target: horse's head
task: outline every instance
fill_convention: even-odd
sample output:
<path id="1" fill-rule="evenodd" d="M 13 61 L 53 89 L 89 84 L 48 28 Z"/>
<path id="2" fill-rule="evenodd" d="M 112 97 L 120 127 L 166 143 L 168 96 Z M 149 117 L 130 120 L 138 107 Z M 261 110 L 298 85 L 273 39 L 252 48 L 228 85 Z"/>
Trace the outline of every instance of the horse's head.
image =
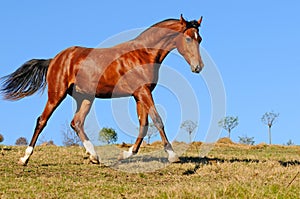
<path id="1" fill-rule="evenodd" d="M 204 63 L 203 62 L 200 54 L 199 45 L 202 40 L 201 36 L 199 34 L 199 28 L 201 24 L 202 18 L 202 17 L 197 21 L 186 21 L 181 14 L 180 21 L 181 25 L 184 26 L 183 33 L 179 35 L 176 41 L 176 47 L 179 52 L 185 59 L 189 64 L 191 68 L 192 72 L 199 73 L 202 69 L 204 67 Z"/>

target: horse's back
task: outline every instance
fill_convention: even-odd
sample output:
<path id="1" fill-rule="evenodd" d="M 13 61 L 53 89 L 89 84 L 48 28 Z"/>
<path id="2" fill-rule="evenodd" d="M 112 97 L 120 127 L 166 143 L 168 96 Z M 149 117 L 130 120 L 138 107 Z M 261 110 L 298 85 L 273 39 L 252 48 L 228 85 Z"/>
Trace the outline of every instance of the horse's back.
<path id="1" fill-rule="evenodd" d="M 143 48 L 134 46 L 134 42 L 130 42 L 110 48 L 88 48 L 76 46 L 65 49 L 55 56 L 55 58 L 51 61 L 48 74 L 47 73 L 48 88 L 50 92 L 65 91 L 72 87 L 74 91 L 95 96 L 101 98 L 106 98 L 124 96 L 129 96 L 140 86 L 144 84 L 150 84 L 157 81 L 157 73 L 153 74 L 154 67 L 146 66 L 153 64 L 151 60 L 145 59 L 149 56 Z"/>

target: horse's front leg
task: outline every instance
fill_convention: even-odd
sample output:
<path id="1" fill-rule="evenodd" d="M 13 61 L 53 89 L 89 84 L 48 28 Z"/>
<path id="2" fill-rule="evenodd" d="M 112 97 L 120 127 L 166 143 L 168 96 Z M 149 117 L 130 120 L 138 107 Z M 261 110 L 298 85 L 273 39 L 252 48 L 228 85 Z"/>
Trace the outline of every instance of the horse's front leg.
<path id="1" fill-rule="evenodd" d="M 164 130 L 164 125 L 161 118 L 156 109 L 154 105 L 150 108 L 149 113 L 149 114 L 154 124 L 159 131 L 164 147 L 164 149 L 168 154 L 168 160 L 171 164 L 172 163 L 180 162 L 180 160 L 177 155 L 174 151 L 172 146 L 171 144 L 168 140 Z"/>
<path id="2" fill-rule="evenodd" d="M 164 126 L 164 125 L 160 116 L 157 111 L 153 101 L 152 95 L 151 94 L 149 99 L 148 97 L 147 105 L 149 106 L 149 114 L 154 124 L 158 130 L 160 134 L 164 146 L 164 150 L 168 153 L 168 161 L 171 163 L 180 162 L 180 160 L 177 155 L 174 151 L 172 146 L 170 142 L 169 142 L 165 133 Z"/>
<path id="3" fill-rule="evenodd" d="M 136 91 L 134 96 L 138 106 L 138 116 L 140 120 L 140 129 L 139 136 L 137 139 L 135 144 L 130 148 L 128 152 L 123 152 L 123 154 L 132 156 L 133 154 L 137 152 L 142 141 L 147 132 L 148 127 L 147 127 L 148 123 L 148 114 L 149 114 L 154 124 L 158 130 L 160 134 L 164 147 L 165 150 L 168 154 L 168 158 L 169 162 L 173 163 L 176 162 L 180 162 L 180 160 L 177 155 L 174 151 L 171 145 L 166 136 L 163 123 L 155 107 L 151 92 L 147 87 L 141 87 L 140 89 Z M 143 126 L 143 120 L 147 125 Z"/>
<path id="4" fill-rule="evenodd" d="M 128 151 L 124 151 L 120 154 L 119 159 L 120 160 L 128 158 L 137 153 L 139 149 L 144 137 L 146 136 L 148 128 L 148 114 L 144 106 L 140 101 L 136 99 L 137 109 L 137 113 L 139 121 L 139 134 L 134 145 L 130 147 Z"/>

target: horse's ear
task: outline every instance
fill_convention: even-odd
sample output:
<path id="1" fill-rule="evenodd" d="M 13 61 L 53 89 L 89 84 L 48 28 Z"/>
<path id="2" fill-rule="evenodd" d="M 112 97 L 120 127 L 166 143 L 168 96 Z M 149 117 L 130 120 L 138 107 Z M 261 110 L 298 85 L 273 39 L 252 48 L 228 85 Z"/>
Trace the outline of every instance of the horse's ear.
<path id="1" fill-rule="evenodd" d="M 182 25 L 186 25 L 187 23 L 185 19 L 184 20 L 182 13 L 180 17 L 180 22 Z"/>
<path id="2" fill-rule="evenodd" d="M 202 15 L 198 21 L 199 26 L 201 26 L 202 21 L 203 17 Z"/>

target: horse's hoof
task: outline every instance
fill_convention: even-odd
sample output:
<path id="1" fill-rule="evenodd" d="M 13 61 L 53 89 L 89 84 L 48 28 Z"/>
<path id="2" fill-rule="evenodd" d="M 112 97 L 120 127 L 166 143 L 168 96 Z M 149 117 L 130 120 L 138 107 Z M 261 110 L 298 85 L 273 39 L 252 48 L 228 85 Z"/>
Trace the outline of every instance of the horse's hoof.
<path id="1" fill-rule="evenodd" d="M 18 165 L 23 166 L 27 166 L 28 160 L 27 161 L 25 160 L 24 162 L 23 158 L 20 158 L 18 162 Z"/>
<path id="2" fill-rule="evenodd" d="M 180 160 L 176 153 L 173 151 L 167 150 L 168 156 L 168 161 L 171 163 L 176 163 L 180 162 Z"/>
<path id="3" fill-rule="evenodd" d="M 171 163 L 180 163 L 181 161 L 177 155 L 174 156 L 170 157 L 169 156 L 168 161 Z"/>
<path id="4" fill-rule="evenodd" d="M 118 160 L 123 160 L 128 158 L 134 155 L 134 153 L 130 151 L 124 151 L 122 152 L 121 152 L 118 158 Z"/>
<path id="5" fill-rule="evenodd" d="M 96 156 L 90 156 L 89 159 L 92 164 L 100 164 L 100 162 L 98 156 L 94 157 Z"/>
<path id="6" fill-rule="evenodd" d="M 134 155 L 135 154 L 137 153 L 133 153 L 133 147 L 134 146 L 130 147 L 128 151 L 125 151 L 121 152 L 118 158 L 118 160 L 123 160 L 128 158 Z"/>

